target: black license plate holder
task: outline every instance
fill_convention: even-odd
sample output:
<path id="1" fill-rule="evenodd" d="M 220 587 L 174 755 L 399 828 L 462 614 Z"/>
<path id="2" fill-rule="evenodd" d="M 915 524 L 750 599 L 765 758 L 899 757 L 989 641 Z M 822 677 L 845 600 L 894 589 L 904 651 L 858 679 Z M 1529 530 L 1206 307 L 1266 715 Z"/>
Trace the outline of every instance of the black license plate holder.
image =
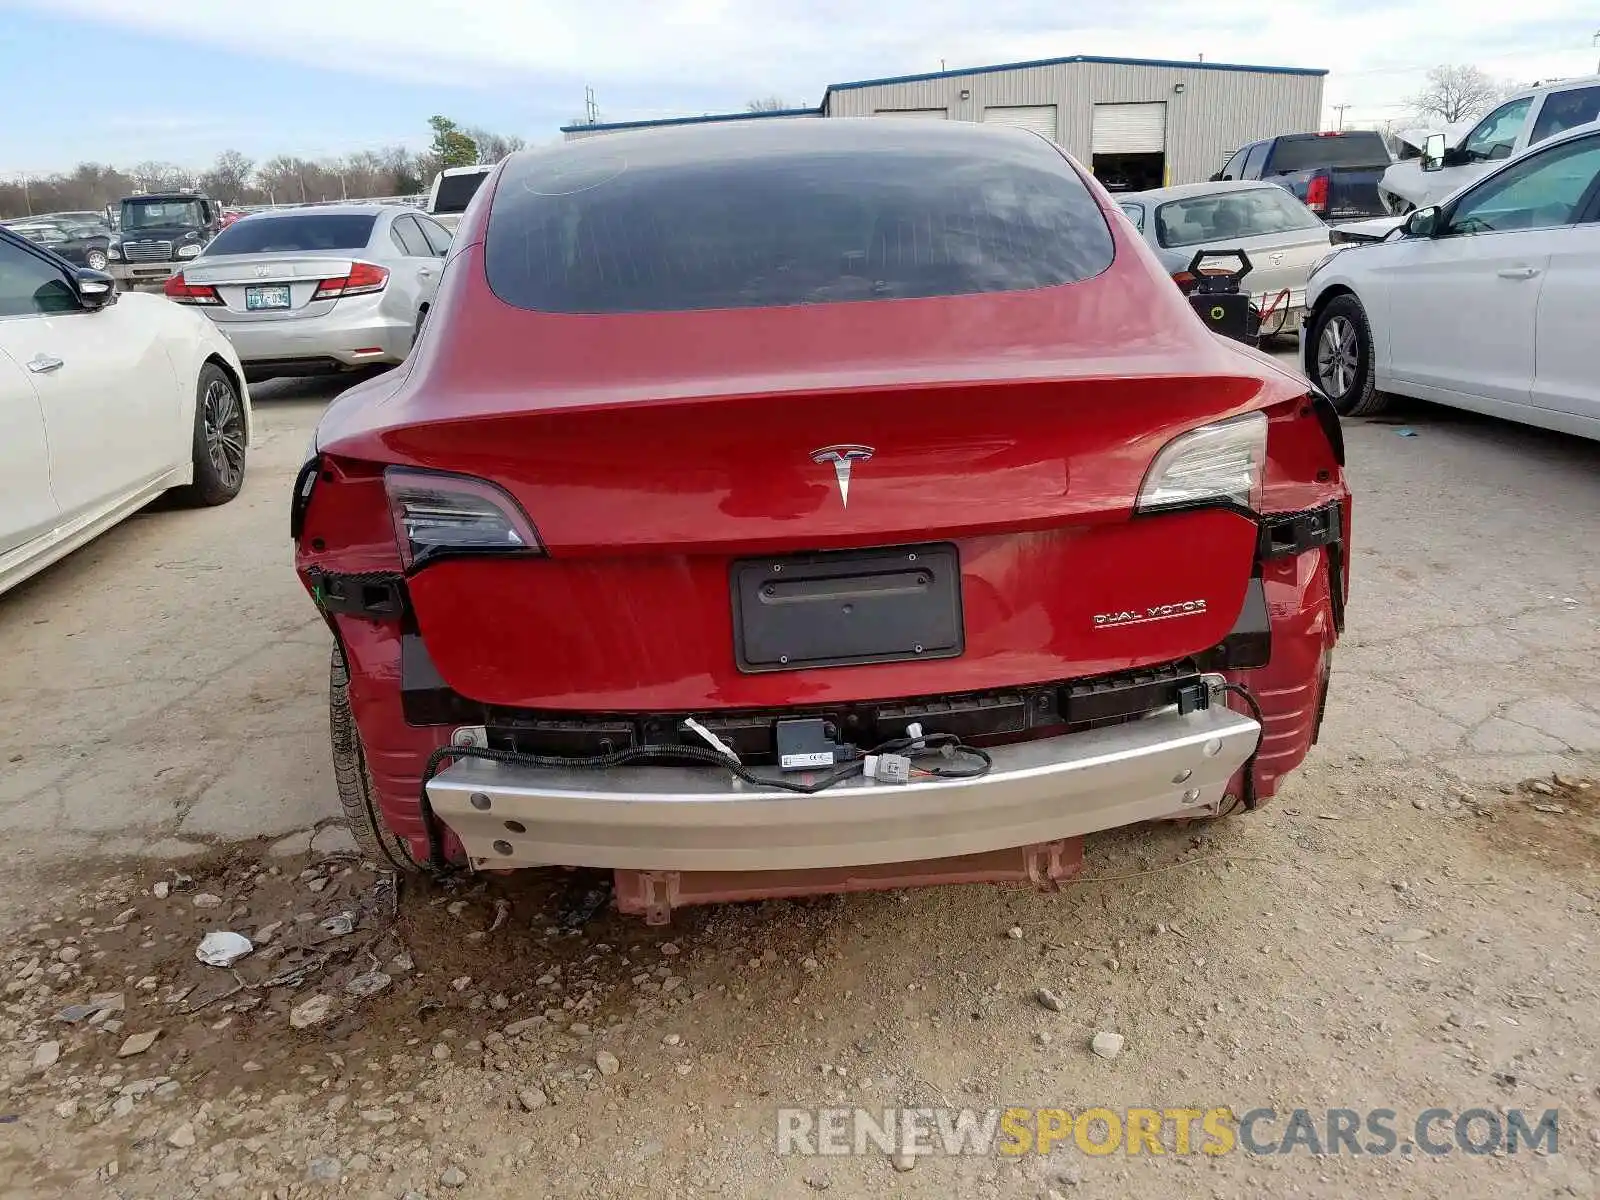
<path id="1" fill-rule="evenodd" d="M 753 673 L 955 657 L 964 652 L 959 556 L 954 544 L 938 543 L 882 549 L 742 560 L 734 563 L 731 573 L 736 661 L 740 672 Z"/>

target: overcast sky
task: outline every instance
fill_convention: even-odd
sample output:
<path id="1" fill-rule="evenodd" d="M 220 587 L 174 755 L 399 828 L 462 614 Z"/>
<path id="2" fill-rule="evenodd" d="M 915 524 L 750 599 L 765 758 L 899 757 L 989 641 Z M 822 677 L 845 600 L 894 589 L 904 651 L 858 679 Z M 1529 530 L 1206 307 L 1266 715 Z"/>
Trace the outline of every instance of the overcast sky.
<path id="1" fill-rule="evenodd" d="M 1483 0 L 1214 0 L 1209 8 L 1177 0 L 1147 0 L 1079 6 L 1063 0 L 594 0 L 239 0 L 207 5 L 135 0 L 0 0 L 0 177 L 54 170 L 88 159 L 126 164 L 155 158 L 200 167 L 231 146 L 259 159 L 280 153 L 322 156 L 402 141 L 420 147 L 433 112 L 539 143 L 582 113 L 585 85 L 593 87 L 603 121 L 738 110 L 767 94 L 812 107 L 828 83 L 1073 54 L 1185 59 L 1327 68 L 1326 104 L 1348 103 L 1347 123 L 1365 123 L 1401 114 L 1427 66 L 1470 62 L 1515 83 L 1595 72 L 1600 6 L 1568 0 L 1484 4 Z"/>

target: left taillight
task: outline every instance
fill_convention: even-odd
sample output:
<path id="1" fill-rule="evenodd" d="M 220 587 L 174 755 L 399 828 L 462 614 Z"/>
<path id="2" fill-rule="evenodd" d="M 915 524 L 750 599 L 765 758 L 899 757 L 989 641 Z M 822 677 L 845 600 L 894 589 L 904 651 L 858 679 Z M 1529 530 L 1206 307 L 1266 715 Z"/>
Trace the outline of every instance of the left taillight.
<path id="1" fill-rule="evenodd" d="M 181 271 L 169 277 L 164 285 L 163 291 L 166 297 L 178 303 L 202 305 L 220 305 L 222 301 L 214 286 L 188 283 Z"/>
<path id="2" fill-rule="evenodd" d="M 313 298 L 320 300 L 352 295 L 380 292 L 386 286 L 390 272 L 385 268 L 372 264 L 355 262 L 346 276 L 326 279 L 320 282 Z"/>
<path id="3" fill-rule="evenodd" d="M 514 498 L 493 483 L 471 477 L 393 466 L 385 471 L 384 480 L 399 553 L 405 568 L 410 569 L 438 557 L 462 554 L 538 554 L 544 550 L 534 527 Z"/>
<path id="4" fill-rule="evenodd" d="M 1146 475 L 1135 508 L 1142 513 L 1220 504 L 1258 512 L 1266 455 L 1267 417 L 1260 411 L 1192 429 L 1172 440 L 1158 453 Z"/>

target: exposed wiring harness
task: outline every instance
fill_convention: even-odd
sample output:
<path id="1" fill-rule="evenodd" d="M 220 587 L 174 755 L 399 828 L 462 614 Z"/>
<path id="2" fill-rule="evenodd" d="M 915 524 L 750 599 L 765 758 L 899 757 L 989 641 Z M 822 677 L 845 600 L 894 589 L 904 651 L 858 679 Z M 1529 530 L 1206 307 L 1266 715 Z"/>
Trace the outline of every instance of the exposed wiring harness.
<path id="1" fill-rule="evenodd" d="M 1256 746 L 1251 752 L 1243 765 L 1243 799 L 1246 810 L 1254 810 L 1258 804 L 1255 788 L 1254 771 L 1257 755 L 1265 735 L 1265 724 L 1262 710 L 1258 702 L 1248 688 L 1241 684 L 1229 682 L 1223 685 L 1223 692 L 1236 694 L 1244 700 L 1261 730 Z"/>
<path id="2" fill-rule="evenodd" d="M 940 759 L 931 766 L 920 762 L 916 768 L 918 776 L 949 779 L 974 778 L 989 772 L 993 760 L 987 751 L 966 744 L 955 734 L 930 733 L 890 740 L 806 783 L 762 773 L 708 746 L 678 744 L 633 746 L 606 754 L 584 757 L 547 756 L 506 749 L 449 745 L 438 747 L 430 755 L 421 778 L 421 808 L 428 847 L 429 869 L 438 874 L 449 870 L 438 822 L 428 797 L 427 784 L 437 775 L 446 760 L 469 758 L 542 769 L 565 770 L 603 770 L 644 762 L 676 762 L 688 765 L 719 767 L 753 785 L 807 795 L 816 794 L 863 773 L 865 753 L 877 756 L 898 754 L 915 760 Z M 959 761 L 960 755 L 970 760 L 966 764 Z"/>

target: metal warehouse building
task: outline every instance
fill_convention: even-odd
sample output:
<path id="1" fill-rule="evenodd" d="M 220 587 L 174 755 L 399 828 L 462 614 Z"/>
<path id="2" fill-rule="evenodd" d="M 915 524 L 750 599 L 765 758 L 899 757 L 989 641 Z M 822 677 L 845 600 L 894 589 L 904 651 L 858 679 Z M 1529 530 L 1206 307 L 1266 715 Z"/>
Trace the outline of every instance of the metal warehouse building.
<path id="1" fill-rule="evenodd" d="M 1320 127 L 1325 69 L 1073 56 L 1061 58 L 829 85 L 818 108 L 759 113 L 743 113 L 564 127 L 568 139 L 625 130 L 693 123 L 781 118 L 878 117 L 969 120 L 1023 126 L 1053 139 L 1113 188 L 1138 189 L 1205 179 L 1220 168 L 1229 153 L 1244 143 L 1280 134 L 1313 131 Z"/>

